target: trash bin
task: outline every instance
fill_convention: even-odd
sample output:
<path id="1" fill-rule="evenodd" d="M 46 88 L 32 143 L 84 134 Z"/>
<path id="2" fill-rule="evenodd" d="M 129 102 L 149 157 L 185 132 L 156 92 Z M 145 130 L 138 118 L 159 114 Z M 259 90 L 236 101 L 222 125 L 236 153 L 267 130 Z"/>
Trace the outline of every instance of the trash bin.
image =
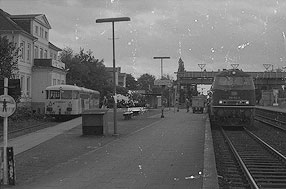
<path id="1" fill-rule="evenodd" d="M 83 135 L 107 135 L 108 133 L 108 124 L 107 115 L 108 109 L 93 109 L 91 110 L 87 110 L 83 112 L 82 117 L 82 129 Z"/>

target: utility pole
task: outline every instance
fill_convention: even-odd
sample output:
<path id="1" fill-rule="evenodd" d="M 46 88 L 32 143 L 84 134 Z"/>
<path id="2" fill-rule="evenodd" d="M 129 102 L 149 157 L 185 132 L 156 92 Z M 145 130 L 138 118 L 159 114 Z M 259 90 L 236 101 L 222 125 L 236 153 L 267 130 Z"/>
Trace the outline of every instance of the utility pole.
<path id="1" fill-rule="evenodd" d="M 166 57 L 160 56 L 162 57 L 153 57 L 153 59 L 161 59 L 161 81 L 163 78 L 163 59 L 170 59 L 170 57 Z M 161 106 L 162 106 L 161 110 L 162 114 L 161 113 L 161 118 L 164 118 L 164 112 L 163 97 L 163 93 L 164 85 L 162 85 L 161 98 Z"/>

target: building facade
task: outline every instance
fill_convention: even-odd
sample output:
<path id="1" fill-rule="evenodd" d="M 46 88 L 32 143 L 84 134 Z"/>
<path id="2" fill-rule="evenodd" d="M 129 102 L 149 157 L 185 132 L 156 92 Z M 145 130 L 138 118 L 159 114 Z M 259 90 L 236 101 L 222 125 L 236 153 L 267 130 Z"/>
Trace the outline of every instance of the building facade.
<path id="1" fill-rule="evenodd" d="M 121 67 L 116 67 L 115 72 L 115 80 L 116 86 L 119 86 L 126 87 L 126 73 L 121 73 Z M 112 83 L 113 85 L 113 67 L 106 67 L 106 71 L 108 72 L 109 76 L 108 82 Z"/>
<path id="2" fill-rule="evenodd" d="M 52 44 L 49 40 L 49 31 L 51 27 L 45 15 L 41 14 L 16 15 L 12 15 L 0 9 L 0 35 L 6 37 L 20 49 L 19 53 L 18 66 L 19 70 L 17 75 L 20 80 L 21 92 L 21 104 L 31 106 L 34 111 L 43 112 L 45 96 L 45 88 L 48 86 L 58 84 L 66 84 L 66 75 L 65 64 L 58 60 L 58 53 L 61 49 Z"/>

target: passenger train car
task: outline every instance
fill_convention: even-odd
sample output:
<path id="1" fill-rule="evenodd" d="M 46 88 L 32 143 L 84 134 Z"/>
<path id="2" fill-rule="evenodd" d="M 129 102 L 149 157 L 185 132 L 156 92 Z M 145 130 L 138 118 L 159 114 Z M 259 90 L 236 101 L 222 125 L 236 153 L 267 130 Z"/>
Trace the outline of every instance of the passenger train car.
<path id="1" fill-rule="evenodd" d="M 46 92 L 45 113 L 47 115 L 52 115 L 52 116 L 57 118 L 64 117 L 79 115 L 81 115 L 84 110 L 87 110 L 95 108 L 99 108 L 99 104 L 100 94 L 98 91 L 93 90 L 71 85 L 53 85 L 55 86 L 50 86 L 46 88 Z"/>
<path id="2" fill-rule="evenodd" d="M 255 89 L 253 79 L 250 75 L 240 70 L 236 69 L 232 69 L 230 70 L 224 70 L 219 73 L 215 76 L 211 91 L 212 95 L 210 103 L 210 119 L 213 124 L 218 124 L 224 126 L 252 126 L 254 121 L 255 105 Z"/>

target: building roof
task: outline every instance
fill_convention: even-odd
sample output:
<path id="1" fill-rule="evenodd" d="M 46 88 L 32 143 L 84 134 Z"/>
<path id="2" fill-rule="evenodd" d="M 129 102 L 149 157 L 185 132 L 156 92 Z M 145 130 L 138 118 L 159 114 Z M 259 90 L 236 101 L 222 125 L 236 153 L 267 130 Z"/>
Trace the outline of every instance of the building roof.
<path id="1" fill-rule="evenodd" d="M 62 51 L 62 49 L 56 46 L 50 42 L 49 43 L 49 48 L 50 48 L 56 51 Z"/>
<path id="2" fill-rule="evenodd" d="M 45 15 L 43 14 L 29 14 L 25 15 L 10 15 L 10 18 L 14 20 L 34 20 L 44 25 L 49 29 L 51 29 L 51 26 L 48 21 Z"/>
<path id="3" fill-rule="evenodd" d="M 21 30 L 19 31 L 24 30 L 19 26 L 10 18 L 11 16 L 11 15 L 1 9 L 0 10 L 0 30 Z"/>
<path id="4" fill-rule="evenodd" d="M 15 33 L 19 32 L 24 34 L 32 38 L 33 39 L 38 39 L 35 37 L 31 34 L 27 32 L 22 28 L 15 22 L 11 19 L 11 15 L 1 9 L 0 10 L 0 32 L 3 33 L 11 33 L 15 32 Z"/>

